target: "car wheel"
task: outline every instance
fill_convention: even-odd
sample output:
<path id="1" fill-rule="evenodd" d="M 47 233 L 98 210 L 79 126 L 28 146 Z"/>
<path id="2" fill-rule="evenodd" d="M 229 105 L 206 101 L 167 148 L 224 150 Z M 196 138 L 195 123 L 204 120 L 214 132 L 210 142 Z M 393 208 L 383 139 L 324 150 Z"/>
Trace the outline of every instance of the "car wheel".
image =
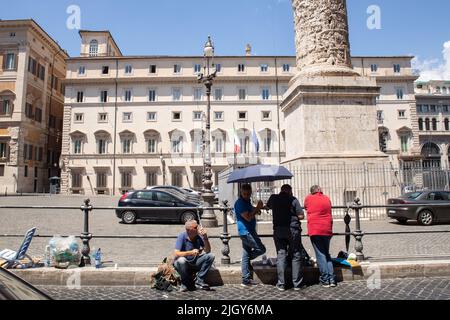
<path id="1" fill-rule="evenodd" d="M 188 211 L 189 212 L 184 212 L 181 216 L 181 222 L 184 223 L 185 223 L 191 220 L 197 220 L 197 215 L 196 217 L 195 213 Z"/>
<path id="2" fill-rule="evenodd" d="M 418 223 L 424 226 L 429 226 L 433 224 L 434 220 L 433 213 L 429 210 L 424 210 L 420 212 L 418 216 Z"/>
<path id="3" fill-rule="evenodd" d="M 137 217 L 135 212 L 131 211 L 125 211 L 122 215 L 122 219 L 123 223 L 128 224 L 132 224 L 136 223 Z"/>
<path id="4" fill-rule="evenodd" d="M 401 218 L 397 218 L 399 219 L 395 219 L 401 224 L 407 224 L 408 220 L 409 219 Z"/>

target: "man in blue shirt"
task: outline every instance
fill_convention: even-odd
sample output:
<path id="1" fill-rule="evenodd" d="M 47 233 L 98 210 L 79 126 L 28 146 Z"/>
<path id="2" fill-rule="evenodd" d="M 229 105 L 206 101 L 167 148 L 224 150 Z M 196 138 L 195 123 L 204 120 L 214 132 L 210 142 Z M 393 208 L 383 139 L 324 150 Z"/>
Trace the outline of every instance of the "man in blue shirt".
<path id="1" fill-rule="evenodd" d="M 186 232 L 180 234 L 177 239 L 174 252 L 175 258 L 174 266 L 181 278 L 181 286 L 180 291 L 185 292 L 191 289 L 196 288 L 204 290 L 210 290 L 209 286 L 205 281 L 207 275 L 213 263 L 215 258 L 211 251 L 211 247 L 206 230 L 199 226 L 195 220 L 191 220 L 185 224 Z M 195 287 L 194 284 L 193 274 L 196 273 Z"/>
<path id="2" fill-rule="evenodd" d="M 234 207 L 239 235 L 242 241 L 243 249 L 242 261 L 241 265 L 242 269 L 242 286 L 249 287 L 257 284 L 253 280 L 251 261 L 265 254 L 266 249 L 256 231 L 256 215 L 261 215 L 261 210 L 264 206 L 263 202 L 260 200 L 255 208 L 251 202 L 252 189 L 250 185 L 243 185 L 241 188 L 240 198 L 236 202 Z"/>

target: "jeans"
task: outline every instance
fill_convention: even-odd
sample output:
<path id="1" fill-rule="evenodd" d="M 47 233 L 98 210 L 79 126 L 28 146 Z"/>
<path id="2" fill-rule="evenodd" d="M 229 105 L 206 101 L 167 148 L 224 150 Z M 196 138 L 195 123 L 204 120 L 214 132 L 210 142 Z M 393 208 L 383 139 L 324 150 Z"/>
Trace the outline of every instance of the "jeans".
<path id="1" fill-rule="evenodd" d="M 292 260 L 292 280 L 295 288 L 300 288 L 303 281 L 303 275 L 301 259 L 301 251 L 302 247 L 301 242 L 301 231 L 297 229 L 283 228 L 276 228 L 274 231 L 274 240 L 277 253 L 277 263 L 278 285 L 285 286 L 285 275 L 288 262 L 288 255 Z"/>
<path id="2" fill-rule="evenodd" d="M 333 264 L 329 251 L 331 238 L 330 236 L 311 236 L 311 242 L 315 251 L 317 262 L 319 268 L 320 274 L 320 282 L 323 284 L 336 283 Z"/>
<path id="3" fill-rule="evenodd" d="M 175 269 L 179 274 L 181 278 L 181 282 L 183 286 L 188 287 L 192 287 L 194 280 L 193 276 L 196 272 L 197 283 L 204 283 L 207 275 L 215 259 L 214 254 L 208 253 L 198 257 L 192 261 L 187 260 L 185 257 L 181 257 L 176 260 L 174 264 Z"/>
<path id="4" fill-rule="evenodd" d="M 246 235 L 240 237 L 242 241 L 243 249 L 242 261 L 241 265 L 242 269 L 242 275 L 243 283 L 246 283 L 253 279 L 251 268 L 251 261 L 266 253 L 266 248 L 259 237 L 256 232 L 250 232 Z"/>

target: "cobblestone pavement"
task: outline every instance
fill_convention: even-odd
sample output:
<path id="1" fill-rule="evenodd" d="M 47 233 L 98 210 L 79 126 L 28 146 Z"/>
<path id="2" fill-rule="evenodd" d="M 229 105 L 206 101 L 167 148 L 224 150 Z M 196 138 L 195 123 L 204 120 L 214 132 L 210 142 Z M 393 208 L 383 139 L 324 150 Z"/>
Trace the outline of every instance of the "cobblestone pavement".
<path id="1" fill-rule="evenodd" d="M 309 287 L 299 292 L 291 290 L 280 292 L 272 286 L 260 286 L 249 289 L 238 286 L 227 286 L 214 288 L 211 292 L 200 291 L 185 293 L 166 293 L 153 290 L 147 287 L 84 287 L 78 290 L 70 290 L 65 287 L 39 287 L 56 300 L 220 300 L 225 301 L 246 299 L 247 300 L 450 300 L 450 277 L 447 278 L 405 279 L 398 279 L 382 280 L 380 289 L 370 290 L 366 281 L 358 281 L 342 283 L 336 288 L 324 288 L 318 285 Z"/>
<path id="2" fill-rule="evenodd" d="M 94 210 L 90 218 L 90 230 L 95 238 L 91 242 L 91 249 L 101 248 L 104 255 L 104 260 L 123 266 L 136 265 L 136 266 L 156 264 L 172 252 L 175 240 L 158 238 L 158 235 L 175 236 L 184 229 L 179 224 L 160 224 L 142 223 L 134 225 L 126 225 L 120 224 L 113 211 Z M 385 232 L 436 231 L 436 233 L 419 234 L 367 235 L 363 238 L 364 252 L 369 258 L 386 259 L 395 257 L 402 259 L 450 257 L 450 225 L 446 224 L 424 227 L 418 225 L 414 221 L 405 226 L 386 219 L 378 221 L 362 221 L 362 230 L 367 233 L 376 232 Z M 40 235 L 80 235 L 83 225 L 83 216 L 80 210 L 48 210 L 24 209 L 20 210 L 0 209 L 0 235 L 9 234 L 22 235 L 30 228 L 36 226 Z M 72 196 L 30 196 L 0 198 L 0 203 L 4 205 L 48 205 L 81 206 L 84 197 Z M 41 258 L 49 238 L 35 238 L 30 248 L 30 255 Z M 213 252 L 217 257 L 221 256 L 222 242 L 217 238 L 222 231 L 221 227 L 208 230 L 212 240 Z M 231 251 L 230 255 L 233 262 L 239 262 L 242 250 L 239 238 L 233 238 L 230 243 Z M 23 238 L 0 237 L 0 248 L 17 249 Z M 331 249 L 332 255 L 336 255 L 340 251 L 345 249 L 344 237 L 338 236 L 333 239 Z M 134 235 L 156 236 L 156 239 L 101 239 L 94 236 L 127 236 Z M 112 206 L 116 205 L 116 199 L 111 197 L 101 197 L 91 199 L 98 206 Z M 262 239 L 268 250 L 268 256 L 275 257 L 275 250 L 272 238 L 266 237 Z M 259 234 L 271 235 L 271 224 L 263 224 L 258 226 Z M 344 232 L 345 227 L 343 222 L 335 221 L 334 232 Z M 304 237 L 304 244 L 307 251 L 313 256 L 313 252 L 309 239 Z M 237 236 L 236 225 L 231 225 L 229 229 L 233 236 Z M 350 246 L 350 252 L 354 247 L 353 237 Z M 355 225 L 352 221 L 352 230 Z"/>

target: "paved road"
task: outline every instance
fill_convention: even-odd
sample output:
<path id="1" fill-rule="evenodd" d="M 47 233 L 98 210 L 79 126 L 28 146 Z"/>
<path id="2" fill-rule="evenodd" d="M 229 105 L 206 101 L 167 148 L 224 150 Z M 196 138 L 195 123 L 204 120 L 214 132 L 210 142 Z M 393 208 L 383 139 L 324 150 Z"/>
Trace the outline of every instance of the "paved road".
<path id="1" fill-rule="evenodd" d="M 405 226 L 389 220 L 379 221 L 362 221 L 362 229 L 366 232 L 383 232 L 436 231 L 436 233 L 420 234 L 374 235 L 368 235 L 364 237 L 364 252 L 369 257 L 383 260 L 391 257 L 409 258 L 450 256 L 450 225 L 437 225 L 430 227 L 422 227 L 413 222 Z M 83 225 L 83 217 L 80 210 L 12 210 L 0 209 L 0 235 L 7 234 L 22 234 L 30 228 L 36 226 L 40 235 L 79 235 Z M 104 259 L 123 266 L 156 264 L 173 251 L 174 239 L 110 239 L 94 238 L 91 242 L 91 248 L 101 248 L 104 254 Z M 113 211 L 106 211 L 94 210 L 90 220 L 90 228 L 94 236 L 108 236 L 143 235 L 147 236 L 170 235 L 175 237 L 182 230 L 182 226 L 176 224 L 168 225 L 143 223 L 132 226 L 120 224 Z M 0 198 L 0 204 L 21 205 L 71 205 L 79 207 L 82 203 L 84 197 L 50 196 L 31 197 L 14 197 Z M 38 257 L 42 256 L 45 247 L 49 239 L 43 238 L 35 238 L 32 243 L 30 250 L 31 255 Z M 21 242 L 22 238 L 8 238 L 0 237 L 0 248 L 6 248 L 17 249 Z M 232 239 L 230 244 L 232 261 L 236 262 L 240 261 L 241 249 L 239 239 Z M 99 197 L 91 200 L 98 206 L 115 206 L 116 199 L 108 197 Z M 333 255 L 344 249 L 344 237 L 334 237 L 332 244 L 331 251 Z M 262 239 L 268 250 L 268 256 L 275 257 L 275 250 L 272 239 L 269 237 Z M 222 245 L 221 240 L 212 238 L 213 254 L 220 258 Z M 271 231 L 271 224 L 259 225 L 259 233 L 269 235 Z M 344 232 L 345 227 L 343 222 L 335 222 L 335 232 Z M 313 256 L 313 251 L 308 238 L 304 238 L 304 244 L 308 252 Z M 219 236 L 222 228 L 209 229 L 210 236 Z M 236 226 L 232 225 L 229 230 L 236 236 Z M 354 244 L 353 238 L 350 247 L 352 252 Z M 351 227 L 354 228 L 354 220 Z"/>
<path id="2" fill-rule="evenodd" d="M 54 298 L 64 300 L 220 300 L 225 301 L 246 299 L 247 300 L 450 300 L 450 277 L 447 278 L 401 279 L 382 280 L 380 289 L 370 290 L 366 281 L 359 281 L 342 283 L 336 288 L 323 288 L 317 285 L 309 287 L 297 293 L 292 290 L 281 292 L 270 286 L 259 286 L 251 289 L 243 288 L 239 286 L 227 286 L 214 288 L 212 292 L 199 291 L 190 293 L 164 293 L 145 287 L 84 287 L 79 290 L 70 290 L 65 287 L 39 287 Z"/>

